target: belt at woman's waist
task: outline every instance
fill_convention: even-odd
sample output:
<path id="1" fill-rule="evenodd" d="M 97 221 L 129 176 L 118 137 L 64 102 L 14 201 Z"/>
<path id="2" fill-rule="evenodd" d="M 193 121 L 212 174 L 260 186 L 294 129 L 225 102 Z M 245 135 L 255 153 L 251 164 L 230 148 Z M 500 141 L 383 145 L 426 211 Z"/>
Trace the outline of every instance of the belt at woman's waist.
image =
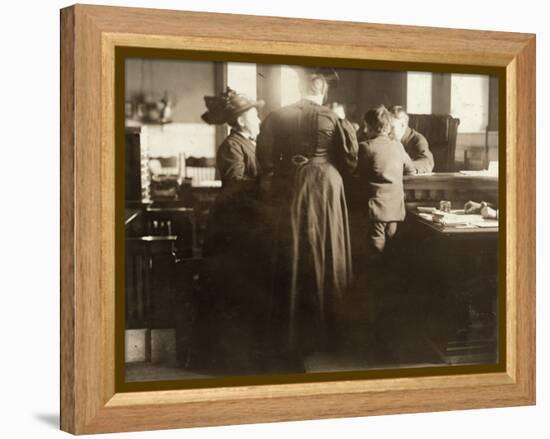
<path id="1" fill-rule="evenodd" d="M 291 157 L 289 161 L 291 165 L 297 166 L 301 166 L 309 163 L 314 164 L 319 164 L 330 163 L 329 158 L 325 155 L 320 156 L 314 155 L 310 155 L 312 156 L 306 155 L 298 154 Z"/>

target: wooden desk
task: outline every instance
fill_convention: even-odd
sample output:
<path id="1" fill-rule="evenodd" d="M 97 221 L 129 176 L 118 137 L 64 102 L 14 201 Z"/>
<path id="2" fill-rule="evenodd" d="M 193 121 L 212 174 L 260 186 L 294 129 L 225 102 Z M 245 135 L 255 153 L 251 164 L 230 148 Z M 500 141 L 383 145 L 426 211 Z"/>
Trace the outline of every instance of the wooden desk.
<path id="1" fill-rule="evenodd" d="M 498 226 L 490 228 L 445 226 L 433 222 L 421 217 L 417 209 L 409 206 L 407 210 L 407 217 L 404 225 L 405 237 L 403 244 L 407 255 L 405 269 L 414 274 L 416 292 L 424 303 L 426 316 L 424 332 L 425 338 L 444 361 L 450 364 L 468 364 L 493 363 L 497 360 L 498 258 Z"/>
<path id="2" fill-rule="evenodd" d="M 440 224 L 422 217 L 416 207 L 409 207 L 407 210 L 407 214 L 415 221 L 444 236 L 466 238 L 473 235 L 477 237 L 484 237 L 498 239 L 498 225 L 494 227 L 464 226 L 453 226 Z M 479 216 L 481 220 L 481 215 L 479 215 Z"/>

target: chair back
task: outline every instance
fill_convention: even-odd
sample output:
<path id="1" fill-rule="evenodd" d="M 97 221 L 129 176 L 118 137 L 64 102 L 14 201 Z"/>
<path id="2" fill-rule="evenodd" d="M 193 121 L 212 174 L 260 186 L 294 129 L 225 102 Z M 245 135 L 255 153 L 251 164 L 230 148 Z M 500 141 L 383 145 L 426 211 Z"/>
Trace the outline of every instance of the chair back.
<path id="1" fill-rule="evenodd" d="M 409 114 L 409 126 L 425 136 L 428 141 L 430 150 L 434 157 L 434 172 L 455 172 L 455 157 L 457 134 L 457 130 L 461 120 L 450 115 L 426 114 Z"/>

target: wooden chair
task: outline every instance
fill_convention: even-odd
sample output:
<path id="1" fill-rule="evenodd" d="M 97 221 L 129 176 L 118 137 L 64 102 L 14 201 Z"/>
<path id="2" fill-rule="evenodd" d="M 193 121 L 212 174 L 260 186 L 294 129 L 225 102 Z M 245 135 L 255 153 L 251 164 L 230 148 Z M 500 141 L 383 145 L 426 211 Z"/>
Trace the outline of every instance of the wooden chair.
<path id="1" fill-rule="evenodd" d="M 425 136 L 429 143 L 430 149 L 434 157 L 434 172 L 455 172 L 455 157 L 457 134 L 457 130 L 461 120 L 448 115 L 424 114 L 409 114 L 409 126 Z"/>

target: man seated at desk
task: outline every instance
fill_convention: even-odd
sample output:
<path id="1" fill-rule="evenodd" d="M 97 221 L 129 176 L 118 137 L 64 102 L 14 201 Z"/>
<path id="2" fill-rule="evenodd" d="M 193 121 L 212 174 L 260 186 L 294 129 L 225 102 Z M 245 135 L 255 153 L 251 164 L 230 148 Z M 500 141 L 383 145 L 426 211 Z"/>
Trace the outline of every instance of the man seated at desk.
<path id="1" fill-rule="evenodd" d="M 429 147 L 427 139 L 421 134 L 415 130 L 410 128 L 408 124 L 410 118 L 402 106 L 394 105 L 389 110 L 392 116 L 392 136 L 403 144 L 406 151 L 411 158 L 412 162 L 417 174 L 431 173 L 434 167 L 434 159 Z"/>

